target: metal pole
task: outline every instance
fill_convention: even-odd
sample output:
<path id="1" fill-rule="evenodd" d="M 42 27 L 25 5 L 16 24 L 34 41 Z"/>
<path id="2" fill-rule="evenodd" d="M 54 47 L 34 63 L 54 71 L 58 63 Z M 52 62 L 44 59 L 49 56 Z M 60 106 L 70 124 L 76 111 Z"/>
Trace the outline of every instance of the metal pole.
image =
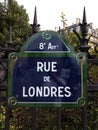
<path id="1" fill-rule="evenodd" d="M 57 130 L 60 130 L 61 128 L 61 108 L 57 108 Z"/>
<path id="2" fill-rule="evenodd" d="M 88 44 L 89 41 L 91 36 L 92 36 L 93 32 L 89 37 L 88 39 L 87 37 L 88 29 L 88 25 L 86 20 L 86 16 L 85 7 L 84 8 L 83 15 L 83 19 L 81 24 L 80 25 L 80 29 L 82 37 L 80 37 L 78 33 L 74 30 L 74 32 L 77 36 L 80 42 L 80 48 L 79 48 L 81 52 L 86 52 L 88 55 L 88 59 L 90 56 L 88 51 L 90 48 L 90 46 Z M 83 130 L 87 130 L 87 108 L 85 105 L 83 108 L 83 116 L 82 114 L 83 118 Z M 87 89 L 86 91 L 88 92 Z"/>
<path id="3" fill-rule="evenodd" d="M 87 107 L 85 105 L 83 108 L 83 130 L 87 130 Z"/>
<path id="4" fill-rule="evenodd" d="M 9 110 L 8 101 L 6 101 L 6 107 L 5 120 L 5 130 L 9 130 Z M 6 96 L 8 97 L 8 95 Z M 9 98 L 7 98 L 7 99 L 8 99 Z"/>
<path id="5" fill-rule="evenodd" d="M 31 110 L 32 118 L 32 122 L 31 120 L 32 125 L 31 126 L 31 130 L 36 130 L 35 127 L 35 122 L 36 116 L 36 112 L 35 108 L 32 108 Z"/>
<path id="6" fill-rule="evenodd" d="M 9 37 L 8 44 L 6 45 L 8 45 L 6 49 L 5 47 L 6 53 L 7 58 L 6 56 L 7 60 L 8 58 L 9 52 L 11 52 L 15 49 L 12 48 L 12 28 L 13 27 L 9 26 Z M 10 115 L 9 114 L 9 110 L 8 97 L 8 87 L 7 90 L 7 94 L 6 98 L 7 96 L 6 105 L 6 111 L 5 124 L 5 128 L 6 126 L 5 130 L 9 130 L 9 119 L 10 121 L 9 117 Z M 8 61 L 7 63 L 7 69 L 8 67 Z M 8 79 L 6 79 L 7 81 L 7 85 L 8 83 Z M 8 74 L 8 70 L 6 73 Z"/>

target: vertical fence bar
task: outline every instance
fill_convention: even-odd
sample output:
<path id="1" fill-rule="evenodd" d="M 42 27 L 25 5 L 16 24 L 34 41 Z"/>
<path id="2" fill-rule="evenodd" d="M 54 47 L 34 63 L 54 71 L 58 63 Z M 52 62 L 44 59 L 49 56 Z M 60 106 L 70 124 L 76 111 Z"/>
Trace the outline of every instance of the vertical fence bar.
<path id="1" fill-rule="evenodd" d="M 5 130 L 9 130 L 9 107 L 7 101 L 6 102 L 6 107 L 5 120 Z"/>
<path id="2" fill-rule="evenodd" d="M 85 105 L 83 108 L 83 130 L 87 130 L 87 107 Z"/>
<path id="3" fill-rule="evenodd" d="M 31 130 L 36 130 L 35 125 L 36 113 L 36 112 L 35 108 L 32 108 L 31 111 L 32 117 L 31 124 L 32 122 L 31 126 Z"/>
<path id="4" fill-rule="evenodd" d="M 78 38 L 80 43 L 80 48 L 78 49 L 82 52 L 83 52 L 87 53 L 88 59 L 90 56 L 89 51 L 87 51 L 91 48 L 90 47 L 88 44 L 89 41 L 91 36 L 92 36 L 93 32 L 89 37 L 87 37 L 88 29 L 88 25 L 86 19 L 86 13 L 85 8 L 84 6 L 83 16 L 82 23 L 80 25 L 80 30 L 82 38 L 81 36 L 80 38 L 80 35 L 74 30 L 73 30 L 75 34 L 76 34 Z M 87 130 L 87 108 L 85 105 L 82 110 L 83 110 L 82 117 L 83 115 L 83 130 Z"/>
<path id="5" fill-rule="evenodd" d="M 60 130 L 61 128 L 61 108 L 57 108 L 57 130 Z"/>

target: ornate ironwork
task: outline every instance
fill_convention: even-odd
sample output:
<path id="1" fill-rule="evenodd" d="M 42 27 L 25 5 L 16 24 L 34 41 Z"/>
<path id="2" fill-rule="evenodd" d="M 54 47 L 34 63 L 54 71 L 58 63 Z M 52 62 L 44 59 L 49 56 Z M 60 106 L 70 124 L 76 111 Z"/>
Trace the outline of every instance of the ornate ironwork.
<path id="1" fill-rule="evenodd" d="M 90 39 L 93 34 L 93 32 L 87 39 L 88 28 L 87 30 L 88 26 L 86 19 L 85 9 L 84 7 L 83 20 L 81 25 L 80 23 L 82 37 L 81 35 L 81 38 L 78 33 L 74 31 L 78 38 L 79 38 L 80 44 L 80 51 L 86 52 L 88 57 L 87 56 L 88 66 L 88 83 L 87 87 L 88 95 L 88 103 L 87 107 L 81 107 L 80 109 L 74 108 L 67 109 L 67 108 L 19 108 L 15 109 L 14 106 L 17 101 L 12 97 L 10 101 L 8 101 L 12 104 L 12 109 L 10 109 L 8 104 L 7 97 L 7 87 L 8 59 L 8 53 L 11 52 L 15 51 L 19 51 L 20 45 L 21 44 L 17 44 L 13 45 L 12 40 L 11 34 L 11 30 L 12 28 L 10 26 L 9 35 L 9 39 L 8 44 L 0 44 L 0 119 L 2 119 L 2 122 L 0 122 L 0 130 L 8 130 L 13 129 L 18 130 L 22 129 L 27 130 L 43 130 L 48 129 L 48 130 L 52 129 L 57 130 L 63 129 L 70 130 L 68 129 L 77 130 L 85 130 L 89 129 L 93 130 L 97 130 L 98 126 L 97 119 L 98 121 L 98 71 L 98 58 L 92 56 L 92 55 L 89 50 L 91 48 L 88 44 Z M 39 30 L 35 28 L 38 27 L 36 17 L 34 17 L 35 21 L 33 24 L 33 33 L 35 33 Z M 98 44 L 96 44 L 95 49 L 94 49 L 97 54 L 98 52 Z M 90 116 L 94 117 L 91 120 Z M 36 10 L 35 13 L 36 15 Z M 80 103 L 82 102 L 81 100 Z"/>
<path id="2" fill-rule="evenodd" d="M 92 100 L 93 104 L 93 108 L 94 107 L 92 111 L 93 111 L 93 115 L 91 115 L 95 117 L 94 118 L 92 125 L 90 123 L 90 128 L 93 129 L 95 129 L 97 124 L 95 123 L 94 123 L 97 118 L 94 113 L 96 113 L 95 109 L 98 107 L 98 101 L 96 97 L 95 99 L 95 94 L 96 92 L 98 98 L 98 71 L 97 73 L 98 69 L 98 58 L 95 57 L 97 56 L 93 56 L 90 51 L 89 52 L 90 46 L 88 44 L 94 32 L 87 38 L 88 30 L 88 25 L 86 20 L 86 16 L 85 7 L 84 8 L 83 17 L 82 24 L 80 24 L 80 29 L 82 37 L 80 37 L 78 33 L 74 30 L 73 31 L 77 36 L 80 42 L 80 51 L 88 53 L 87 54 L 88 70 L 88 82 L 87 87 L 88 95 L 89 95 L 90 92 L 90 96 L 88 96 L 88 102 L 88 106 L 91 102 L 90 98 L 91 99 L 94 99 Z M 89 119 L 89 114 L 87 114 L 88 111 L 88 113 L 90 112 L 88 108 L 87 110 L 87 107 L 84 107 L 83 114 L 83 118 L 84 122 L 83 123 L 83 130 L 87 130 L 87 122 L 89 125 L 88 117 Z M 97 54 L 98 52 L 98 44 L 96 44 L 94 48 L 94 50 Z M 96 101 L 96 106 L 95 104 Z"/>

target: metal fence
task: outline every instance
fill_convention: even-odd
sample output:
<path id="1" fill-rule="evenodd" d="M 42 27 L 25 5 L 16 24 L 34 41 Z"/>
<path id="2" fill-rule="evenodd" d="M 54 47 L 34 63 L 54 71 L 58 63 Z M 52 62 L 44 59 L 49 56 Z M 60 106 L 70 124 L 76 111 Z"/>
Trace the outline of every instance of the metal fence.
<path id="1" fill-rule="evenodd" d="M 14 106 L 9 108 L 7 95 L 8 87 L 7 81 L 8 67 L 8 53 L 16 49 L 14 48 L 13 50 L 11 46 L 9 47 L 10 44 L 9 43 L 7 48 L 2 48 L 4 47 L 0 46 L 0 130 L 98 130 L 98 58 L 91 56 L 92 55 L 88 53 L 89 48 L 88 44 L 88 40 L 86 37 L 87 30 L 86 32 L 87 24 L 86 20 L 85 22 L 85 17 L 83 17 L 83 23 L 79 26 L 81 26 L 82 38 L 79 37 L 78 33 L 74 31 L 75 33 L 78 37 L 80 41 L 80 50 L 84 52 L 87 52 L 88 56 L 88 87 L 88 103 L 86 107 L 76 108 L 51 108 L 53 107 L 39 108 L 19 107 L 15 108 Z M 97 45 L 95 51 L 97 52 Z"/>

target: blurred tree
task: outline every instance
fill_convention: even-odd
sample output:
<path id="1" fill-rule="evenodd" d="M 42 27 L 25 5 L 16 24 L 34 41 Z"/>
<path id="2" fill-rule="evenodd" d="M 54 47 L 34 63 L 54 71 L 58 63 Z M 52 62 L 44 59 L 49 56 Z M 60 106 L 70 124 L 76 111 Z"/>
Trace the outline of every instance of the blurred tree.
<path id="1" fill-rule="evenodd" d="M 78 39 L 76 35 L 74 34 L 76 33 L 71 32 L 67 34 L 66 37 L 67 39 L 74 48 L 75 51 L 78 52 L 79 52 L 79 50 L 80 44 Z"/>
<path id="2" fill-rule="evenodd" d="M 66 16 L 63 11 L 61 14 L 61 21 L 63 24 L 63 29 L 66 30 L 67 28 L 67 19 L 64 17 Z"/>
<path id="3" fill-rule="evenodd" d="M 12 34 L 13 44 L 20 43 L 18 44 L 23 44 L 28 38 L 31 34 L 31 28 L 29 24 L 29 18 L 27 13 L 26 12 L 26 11 L 23 6 L 19 6 L 17 2 L 14 0 L 9 0 L 7 5 L 4 4 L 0 2 L 0 43 L 4 44 L 8 43 L 9 29 L 11 25 L 12 29 Z"/>
<path id="4" fill-rule="evenodd" d="M 79 46 L 80 44 L 78 39 L 74 32 L 70 32 L 68 31 L 67 20 L 65 17 L 66 16 L 63 11 L 61 14 L 61 21 L 63 24 L 63 34 L 69 42 L 74 48 L 76 52 L 79 51 Z"/>

